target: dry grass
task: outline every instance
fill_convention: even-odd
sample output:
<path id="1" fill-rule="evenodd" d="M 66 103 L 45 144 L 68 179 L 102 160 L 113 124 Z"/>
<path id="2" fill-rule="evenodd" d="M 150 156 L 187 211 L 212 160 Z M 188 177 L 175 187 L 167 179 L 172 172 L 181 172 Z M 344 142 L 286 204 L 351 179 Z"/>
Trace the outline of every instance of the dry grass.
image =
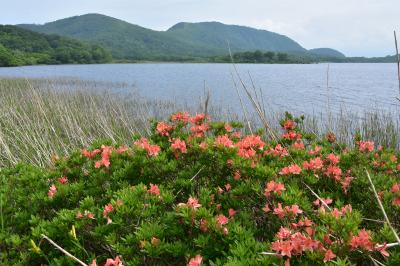
<path id="1" fill-rule="evenodd" d="M 194 105 L 187 105 L 173 102 L 149 100 L 142 97 L 133 89 L 124 84 L 111 84 L 96 82 L 85 82 L 77 80 L 48 80 L 0 79 L 0 167 L 25 162 L 40 166 L 50 165 L 53 155 L 67 155 L 73 150 L 89 146 L 95 139 L 111 139 L 114 143 L 125 144 L 130 144 L 133 134 L 148 135 L 150 130 L 150 119 L 165 119 L 172 113 L 179 110 L 186 110 L 193 113 L 203 111 L 205 107 L 204 102 L 210 99 L 206 96 Z M 385 113 L 366 113 L 360 118 L 343 112 L 333 118 L 332 130 L 341 142 L 351 143 L 357 133 L 362 137 L 390 147 L 398 147 L 399 141 L 399 119 Z M 260 122 L 256 112 L 249 112 L 247 119 L 254 129 L 264 125 L 267 120 L 270 128 L 277 132 L 279 128 L 279 120 L 283 115 L 265 111 L 265 107 L 260 103 L 257 111 L 265 116 L 264 120 Z M 209 103 L 206 111 L 216 120 L 240 120 L 243 116 Z M 320 136 L 326 133 L 328 126 L 322 115 L 306 118 L 304 126 L 309 130 Z M 110 86 L 115 89 L 109 91 Z"/>

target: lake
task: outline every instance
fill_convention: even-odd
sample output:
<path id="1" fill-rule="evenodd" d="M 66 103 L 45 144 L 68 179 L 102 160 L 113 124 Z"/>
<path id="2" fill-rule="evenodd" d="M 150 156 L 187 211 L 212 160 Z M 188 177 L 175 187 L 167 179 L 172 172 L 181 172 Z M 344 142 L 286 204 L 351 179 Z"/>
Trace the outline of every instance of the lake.
<path id="1" fill-rule="evenodd" d="M 278 111 L 288 110 L 300 114 L 324 113 L 328 110 L 327 103 L 331 111 L 337 112 L 341 109 L 350 112 L 368 111 L 377 109 L 398 113 L 398 101 L 394 98 L 399 96 L 396 64 L 328 64 L 320 64 L 298 65 L 238 64 L 237 68 L 243 81 L 251 88 L 251 79 L 257 88 L 261 90 L 268 108 Z M 53 78 L 69 78 L 94 81 L 105 81 L 113 83 L 124 83 L 134 86 L 143 96 L 154 99 L 166 99 L 191 104 L 198 103 L 200 97 L 204 95 L 204 87 L 210 90 L 212 103 L 220 106 L 229 107 L 240 112 L 238 97 L 235 89 L 234 82 L 238 83 L 232 64 L 191 64 L 169 63 L 147 63 L 145 64 L 115 64 L 81 65 L 31 66 L 7 68 L 0 68 L 0 77 Z"/>

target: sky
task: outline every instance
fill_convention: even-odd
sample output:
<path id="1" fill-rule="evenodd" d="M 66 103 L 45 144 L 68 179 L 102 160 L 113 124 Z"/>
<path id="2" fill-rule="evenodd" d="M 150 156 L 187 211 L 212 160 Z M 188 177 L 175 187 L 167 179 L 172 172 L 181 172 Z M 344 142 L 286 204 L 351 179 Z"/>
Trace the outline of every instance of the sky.
<path id="1" fill-rule="evenodd" d="M 393 30 L 397 30 L 400 36 L 400 0 L 245 0 L 145 0 L 141 1 L 131 0 L 0 0 L 0 24 L 36 23 L 40 24 L 71 16 L 89 13 L 100 13 L 124 20 L 131 23 L 157 30 L 165 30 L 179 22 L 190 22 L 217 21 L 228 24 L 243 25 L 271 31 L 286 35 L 299 43 L 307 49 L 323 47 L 335 48 L 348 56 L 383 56 L 395 54 Z"/>

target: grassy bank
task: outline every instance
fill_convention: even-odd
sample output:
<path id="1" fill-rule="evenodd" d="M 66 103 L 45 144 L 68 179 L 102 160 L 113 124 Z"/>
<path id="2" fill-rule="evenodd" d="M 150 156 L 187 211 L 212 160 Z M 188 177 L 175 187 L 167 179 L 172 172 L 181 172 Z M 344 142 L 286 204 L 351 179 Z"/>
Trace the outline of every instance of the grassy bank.
<path id="1" fill-rule="evenodd" d="M 57 155 L 66 155 L 75 149 L 87 146 L 97 139 L 110 139 L 113 143 L 130 144 L 134 134 L 148 136 L 150 131 L 149 121 L 153 119 L 164 119 L 171 113 L 180 110 L 187 110 L 193 113 L 204 111 L 204 104 L 206 97 L 191 105 L 166 101 L 159 101 L 146 99 L 140 96 L 135 89 L 124 84 L 112 84 L 65 79 L 53 80 L 0 79 L 0 166 L 15 164 L 22 161 L 41 166 L 51 164 L 51 158 Z M 303 128 L 321 138 L 329 131 L 334 132 L 340 142 L 350 144 L 358 136 L 389 147 L 397 147 L 400 137 L 398 117 L 387 113 L 380 112 L 364 113 L 360 117 L 343 112 L 338 115 L 332 115 L 332 119 L 326 119 L 326 116 L 305 117 Z M 215 104 L 208 104 L 208 111 L 215 119 L 224 120 L 240 120 L 247 124 L 242 115 L 235 114 L 228 110 L 222 109 Z M 274 130 L 279 130 L 279 121 L 283 115 L 267 111 L 266 115 Z M 247 116 L 254 128 L 261 125 L 257 115 L 253 113 Z M 110 90 L 111 86 L 116 89 Z"/>

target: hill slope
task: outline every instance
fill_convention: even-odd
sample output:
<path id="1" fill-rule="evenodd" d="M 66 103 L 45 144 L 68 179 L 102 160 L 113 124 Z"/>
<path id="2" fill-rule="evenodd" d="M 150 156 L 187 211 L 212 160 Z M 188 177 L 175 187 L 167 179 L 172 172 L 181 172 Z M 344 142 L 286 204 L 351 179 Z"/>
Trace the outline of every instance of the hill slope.
<path id="1" fill-rule="evenodd" d="M 316 55 L 321 56 L 330 57 L 343 58 L 347 57 L 344 54 L 334 49 L 328 48 L 316 48 L 314 49 L 310 49 L 309 52 Z"/>
<path id="2" fill-rule="evenodd" d="M 282 35 L 264 30 L 260 30 L 244 26 L 228 25 L 222 23 L 216 22 L 187 23 L 183 22 L 175 25 L 166 32 L 177 38 L 188 42 L 200 44 L 207 46 L 214 50 L 224 50 L 226 53 L 228 41 L 232 51 L 252 51 L 257 50 L 281 52 L 304 51 L 307 51 L 297 43 L 288 37 Z"/>
<path id="3" fill-rule="evenodd" d="M 305 52 L 306 50 L 293 40 L 285 36 L 263 30 L 259 30 L 247 27 L 228 25 L 215 22 L 193 23 L 179 23 L 165 31 L 156 31 L 145 28 L 114 18 L 98 14 L 88 14 L 80 16 L 72 17 L 40 25 L 25 24 L 17 26 L 44 33 L 54 33 L 96 43 L 108 48 L 112 51 L 114 57 L 121 59 L 148 59 L 164 57 L 195 57 L 210 56 L 226 54 L 228 49 L 227 44 L 227 39 L 233 51 L 257 50 L 286 52 L 295 51 Z"/>
<path id="4" fill-rule="evenodd" d="M 48 35 L 31 31 L 14 26 L 8 25 L 0 25 L 0 66 L 13 66 L 20 65 L 43 64 L 58 64 L 87 63 L 101 63 L 111 61 L 111 54 L 101 47 L 97 45 L 86 44 L 76 40 L 55 35 Z"/>
<path id="5" fill-rule="evenodd" d="M 207 51 L 207 48 L 200 48 L 195 45 L 188 47 L 187 44 L 178 40 L 164 32 L 159 32 L 128 23 L 124 21 L 103 15 L 97 14 L 86 14 L 88 15 L 77 16 L 56 21 L 40 25 L 23 24 L 18 26 L 32 30 L 45 33 L 54 33 L 96 43 L 108 48 L 112 51 L 114 57 L 120 59 L 147 59 L 158 58 L 166 55 L 171 56 L 184 56 L 192 54 L 197 55 L 205 55 L 213 51 Z"/>

